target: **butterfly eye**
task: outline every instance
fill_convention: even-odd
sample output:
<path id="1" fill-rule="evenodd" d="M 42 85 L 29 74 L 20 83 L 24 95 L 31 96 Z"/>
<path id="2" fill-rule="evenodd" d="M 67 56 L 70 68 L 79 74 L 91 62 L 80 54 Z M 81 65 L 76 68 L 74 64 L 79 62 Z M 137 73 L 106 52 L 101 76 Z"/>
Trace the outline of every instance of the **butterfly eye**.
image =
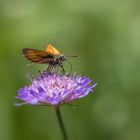
<path id="1" fill-rule="evenodd" d="M 61 62 L 62 61 L 66 60 L 65 56 L 64 55 L 60 57 Z"/>

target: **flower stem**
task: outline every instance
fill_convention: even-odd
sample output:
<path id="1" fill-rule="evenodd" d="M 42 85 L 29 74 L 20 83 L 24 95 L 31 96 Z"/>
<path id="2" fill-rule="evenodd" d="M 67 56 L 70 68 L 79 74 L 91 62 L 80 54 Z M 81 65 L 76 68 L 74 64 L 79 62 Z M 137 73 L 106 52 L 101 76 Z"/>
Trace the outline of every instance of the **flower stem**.
<path id="1" fill-rule="evenodd" d="M 60 109 L 61 108 L 57 107 L 55 109 L 57 117 L 58 122 L 61 130 L 61 132 L 63 136 L 63 140 L 68 140 L 68 139 L 65 127 L 64 126 L 64 125 L 61 114 Z"/>

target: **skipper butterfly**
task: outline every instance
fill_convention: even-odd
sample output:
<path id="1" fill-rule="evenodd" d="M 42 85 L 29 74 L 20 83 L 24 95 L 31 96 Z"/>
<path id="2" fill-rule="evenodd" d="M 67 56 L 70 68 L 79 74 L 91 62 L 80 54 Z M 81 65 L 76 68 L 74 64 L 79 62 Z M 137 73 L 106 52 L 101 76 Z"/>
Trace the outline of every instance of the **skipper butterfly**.
<path id="1" fill-rule="evenodd" d="M 66 58 L 63 54 L 62 54 L 50 44 L 49 44 L 45 50 L 40 50 L 28 48 L 23 48 L 22 52 L 23 52 L 24 57 L 28 60 L 32 62 L 32 64 L 48 64 L 49 66 L 48 65 L 48 70 L 51 71 L 54 67 L 56 68 L 58 66 L 62 68 L 62 69 L 64 73 L 64 70 L 62 62 L 67 59 Z"/>

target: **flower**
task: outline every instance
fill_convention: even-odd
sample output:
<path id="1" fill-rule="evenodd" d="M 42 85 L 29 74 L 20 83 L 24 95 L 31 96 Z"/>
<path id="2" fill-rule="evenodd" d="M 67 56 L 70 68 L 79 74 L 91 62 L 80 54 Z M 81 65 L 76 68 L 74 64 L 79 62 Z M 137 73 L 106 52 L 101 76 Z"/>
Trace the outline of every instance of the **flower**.
<path id="1" fill-rule="evenodd" d="M 27 86 L 24 87 L 18 90 L 18 95 L 16 98 L 20 99 L 25 102 L 23 104 L 39 105 L 43 105 L 58 106 L 64 104 L 70 103 L 87 95 L 96 85 L 97 84 L 91 84 L 91 80 L 89 78 L 81 76 L 76 74 L 70 75 L 66 74 L 64 75 L 60 75 L 56 73 L 51 73 L 43 72 L 43 73 L 39 75 L 33 80 L 32 81 L 31 85 Z"/>

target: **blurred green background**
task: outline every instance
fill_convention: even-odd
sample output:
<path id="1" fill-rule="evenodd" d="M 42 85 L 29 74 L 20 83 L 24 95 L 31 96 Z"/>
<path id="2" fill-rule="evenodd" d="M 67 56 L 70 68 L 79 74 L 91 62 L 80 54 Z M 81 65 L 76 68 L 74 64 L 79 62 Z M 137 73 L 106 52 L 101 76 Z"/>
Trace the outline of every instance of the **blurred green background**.
<path id="1" fill-rule="evenodd" d="M 17 95 L 18 88 L 30 83 L 26 76 L 27 73 L 36 74 L 39 69 L 41 70 L 45 69 L 45 65 L 35 65 L 31 67 L 26 67 L 27 61 L 22 57 L 21 49 L 26 47 L 40 49 L 44 49 L 47 43 L 51 43 L 62 53 L 70 55 L 78 55 L 78 58 L 71 58 L 70 61 L 73 65 L 73 71 L 89 77 L 99 84 L 95 89 L 96 94 L 92 94 L 74 103 L 75 107 L 65 106 L 61 109 L 70 140 L 139 140 L 140 138 L 140 80 L 140 2 L 137 0 L 82 0 L 73 0 L 69 1 L 63 0 L 0 0 L 0 140 L 61 140 L 61 135 L 55 114 L 53 108 L 45 107 L 34 107 L 28 106 L 16 107 L 12 105 L 18 101 L 13 98 Z M 65 67 L 69 72 L 69 66 L 65 63 Z"/>

